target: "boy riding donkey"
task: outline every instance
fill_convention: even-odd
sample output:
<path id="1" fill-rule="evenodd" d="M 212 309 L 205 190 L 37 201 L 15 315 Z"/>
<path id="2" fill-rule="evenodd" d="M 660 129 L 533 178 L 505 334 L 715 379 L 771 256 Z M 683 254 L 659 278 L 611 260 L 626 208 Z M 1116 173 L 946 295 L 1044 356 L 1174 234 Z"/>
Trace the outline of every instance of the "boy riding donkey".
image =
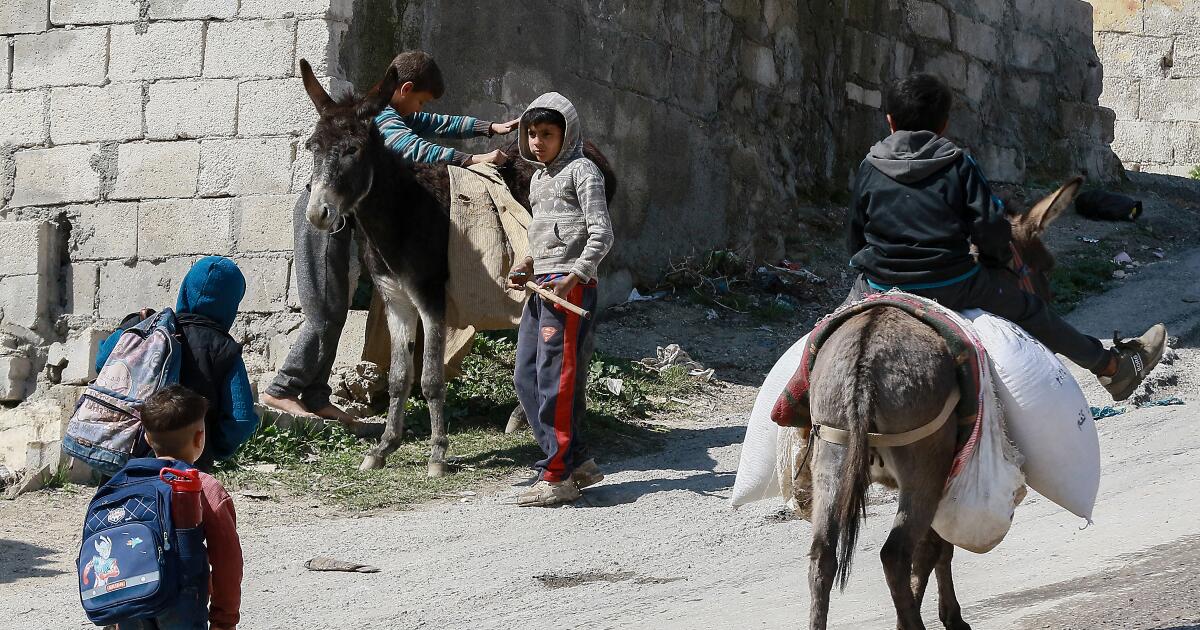
<path id="1" fill-rule="evenodd" d="M 305 319 L 298 338 L 274 380 L 261 398 L 266 405 L 295 415 L 314 415 L 339 421 L 354 433 L 365 432 L 367 427 L 330 402 L 331 389 L 328 384 L 339 340 L 349 307 L 349 268 L 352 238 L 350 229 L 328 231 L 314 228 L 305 217 L 309 194 L 305 193 L 299 199 L 294 209 L 295 263 L 300 302 Z M 392 62 L 398 77 L 398 86 L 388 106 L 375 118 L 386 147 L 410 161 L 425 163 L 448 162 L 463 166 L 484 162 L 503 163 L 505 155 L 499 149 L 485 154 L 472 155 L 425 141 L 422 134 L 453 138 L 468 138 L 510 133 L 519 122 L 493 123 L 466 116 L 450 116 L 421 112 L 424 103 L 443 96 L 445 89 L 440 69 L 429 54 L 419 51 L 400 53 Z"/>
<path id="2" fill-rule="evenodd" d="M 887 118 L 893 134 L 873 146 L 858 170 L 850 213 L 848 244 L 852 266 L 861 272 L 846 302 L 856 301 L 865 295 L 895 288 L 931 299 L 953 310 L 978 308 L 1015 322 L 1056 353 L 1093 372 L 1116 401 L 1126 400 L 1161 359 L 1166 343 L 1166 326 L 1158 323 L 1136 340 L 1115 340 L 1113 349 L 1105 349 L 1099 339 L 1083 334 L 1057 316 L 1041 298 L 1020 288 L 1020 277 L 1012 271 L 1012 229 L 1001 202 L 995 198 L 975 161 L 942 135 L 948 125 L 952 94 L 944 83 L 930 74 L 914 74 L 895 83 L 886 98 Z M 978 250 L 978 263 L 971 255 L 972 244 Z"/>

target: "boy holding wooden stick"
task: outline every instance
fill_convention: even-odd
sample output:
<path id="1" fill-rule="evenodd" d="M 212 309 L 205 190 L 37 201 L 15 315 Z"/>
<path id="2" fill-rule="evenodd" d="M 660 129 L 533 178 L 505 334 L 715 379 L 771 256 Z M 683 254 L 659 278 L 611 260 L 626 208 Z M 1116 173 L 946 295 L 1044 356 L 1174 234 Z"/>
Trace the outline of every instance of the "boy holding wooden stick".
<path id="1" fill-rule="evenodd" d="M 595 163 L 584 157 L 581 125 L 574 106 L 562 95 L 551 92 L 536 98 L 519 120 L 520 155 L 538 168 L 531 181 L 529 197 L 533 218 L 529 228 L 530 257 L 516 265 L 510 274 L 510 286 L 522 289 L 531 278 L 539 287 L 586 311 L 594 311 L 597 297 L 596 277 L 599 264 L 611 248 L 614 239 L 605 196 L 604 176 Z M 594 345 L 594 322 L 572 310 L 565 309 L 535 291 L 526 304 L 519 330 L 514 381 L 520 403 L 546 457 L 535 464 L 540 480 L 518 498 L 518 505 L 547 507 L 579 499 L 581 489 L 604 479 L 594 460 L 589 457 L 579 431 L 585 412 L 585 392 L 589 363 Z"/>

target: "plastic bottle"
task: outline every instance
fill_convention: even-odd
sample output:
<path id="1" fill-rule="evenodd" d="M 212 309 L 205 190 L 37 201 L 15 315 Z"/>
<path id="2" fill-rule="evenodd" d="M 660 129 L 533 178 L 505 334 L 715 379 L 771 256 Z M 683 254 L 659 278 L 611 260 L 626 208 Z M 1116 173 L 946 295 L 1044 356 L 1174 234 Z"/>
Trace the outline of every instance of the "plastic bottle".
<path id="1" fill-rule="evenodd" d="M 160 471 L 160 479 L 172 486 L 172 495 L 171 508 L 173 524 L 176 529 L 188 529 L 198 527 L 202 522 L 201 490 L 202 488 L 199 470 L 194 469 L 184 470 L 163 467 Z"/>

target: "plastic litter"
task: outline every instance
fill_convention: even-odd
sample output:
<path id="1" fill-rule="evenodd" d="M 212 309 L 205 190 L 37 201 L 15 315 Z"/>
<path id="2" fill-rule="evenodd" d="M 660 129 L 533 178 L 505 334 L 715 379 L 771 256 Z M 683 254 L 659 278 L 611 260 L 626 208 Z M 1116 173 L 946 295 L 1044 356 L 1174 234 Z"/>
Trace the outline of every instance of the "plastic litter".
<path id="1" fill-rule="evenodd" d="M 657 347 L 656 356 L 644 358 L 639 361 L 642 365 L 659 372 L 671 367 L 685 367 L 688 371 L 688 375 L 703 381 L 712 380 L 714 369 L 706 369 L 702 364 L 695 360 L 677 344 L 672 343 L 665 347 Z"/>
<path id="2" fill-rule="evenodd" d="M 1126 265 L 1133 264 L 1133 260 L 1131 256 L 1126 252 L 1123 251 L 1114 256 L 1113 261 L 1118 264 Z"/>
<path id="3" fill-rule="evenodd" d="M 1102 407 L 1098 407 L 1094 406 L 1090 407 L 1091 414 L 1095 420 L 1098 420 L 1124 414 L 1128 410 L 1124 407 L 1116 407 L 1109 405 Z"/>
<path id="4" fill-rule="evenodd" d="M 1136 405 L 1141 408 L 1160 406 L 1166 406 L 1185 405 L 1186 403 L 1181 399 L 1177 397 L 1170 397 L 1166 398 L 1150 401 Z"/>

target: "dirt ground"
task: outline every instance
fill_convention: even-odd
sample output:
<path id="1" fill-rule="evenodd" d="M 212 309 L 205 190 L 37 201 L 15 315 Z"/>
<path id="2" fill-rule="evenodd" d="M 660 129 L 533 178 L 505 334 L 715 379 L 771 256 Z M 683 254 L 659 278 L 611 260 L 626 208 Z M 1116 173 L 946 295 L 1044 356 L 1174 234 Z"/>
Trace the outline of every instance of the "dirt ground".
<path id="1" fill-rule="evenodd" d="M 696 398 L 687 412 L 660 419 L 669 429 L 665 450 L 632 459 L 599 458 L 610 476 L 574 506 L 546 510 L 517 508 L 512 502 L 521 482 L 407 510 L 353 516 L 322 505 L 254 501 L 236 496 L 246 562 L 242 627 L 247 628 L 511 628 L 550 625 L 573 628 L 796 628 L 807 626 L 808 523 L 781 517 L 781 503 L 766 500 L 734 511 L 728 505 L 746 419 L 757 385 L 774 360 L 822 311 L 814 307 L 787 323 L 761 323 L 724 317 L 709 320 L 704 307 L 673 301 L 631 306 L 604 325 L 600 346 L 611 354 L 637 357 L 652 354 L 655 346 L 677 341 L 728 383 Z M 1143 228 L 1065 220 L 1055 241 L 1058 247 L 1089 247 L 1078 236 L 1110 235 L 1128 241 L 1135 260 L 1149 262 L 1107 293 L 1084 301 L 1068 318 L 1089 333 L 1106 338 L 1115 328 L 1134 335 L 1156 321 L 1165 321 L 1176 339 L 1173 363 L 1159 367 L 1142 399 L 1181 397 L 1186 405 L 1139 408 L 1099 421 L 1103 472 L 1093 525 L 1084 529 L 1079 519 L 1033 493 L 1021 507 L 1006 541 L 986 555 L 957 552 L 954 575 L 965 618 L 977 628 L 1043 628 L 1200 629 L 1200 531 L 1195 508 L 1200 499 L 1200 317 L 1200 249 L 1195 249 L 1196 207 L 1152 195 L 1146 224 L 1177 239 L 1146 235 Z M 72 580 L 86 489 L 38 493 L 0 504 L 0 629 L 86 628 Z M 895 620 L 877 557 L 895 508 L 882 498 L 871 505 L 849 586 L 833 599 L 831 618 L 835 628 L 892 628 Z M 382 570 L 374 574 L 318 573 L 303 569 L 304 561 L 318 554 L 373 564 Z M 1109 402 L 1092 377 L 1076 373 L 1093 406 Z M 1159 240 L 1165 252 L 1161 261 L 1138 247 Z M 934 602 L 926 601 L 926 623 L 939 628 Z"/>

